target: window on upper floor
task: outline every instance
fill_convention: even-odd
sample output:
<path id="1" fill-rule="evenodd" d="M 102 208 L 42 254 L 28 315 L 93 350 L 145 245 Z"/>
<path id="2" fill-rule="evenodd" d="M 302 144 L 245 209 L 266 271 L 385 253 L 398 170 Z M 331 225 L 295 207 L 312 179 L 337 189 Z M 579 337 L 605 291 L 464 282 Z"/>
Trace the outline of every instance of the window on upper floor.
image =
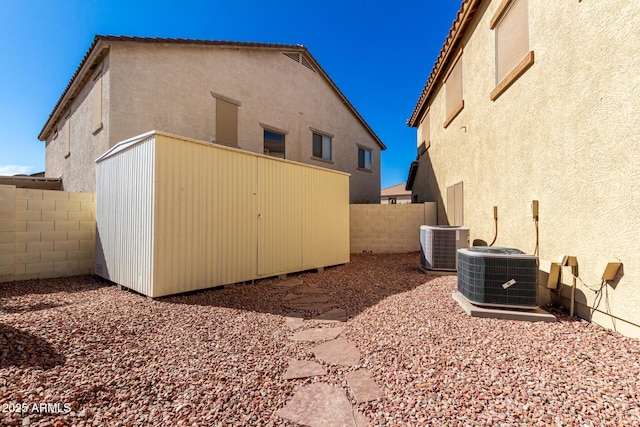
<path id="1" fill-rule="evenodd" d="M 491 27 L 494 31 L 495 35 L 495 87 L 490 94 L 491 100 L 495 100 L 528 69 L 534 64 L 534 52 L 529 50 L 529 29 L 528 0 L 504 0 L 495 13 L 491 21 Z"/>
<path id="2" fill-rule="evenodd" d="M 232 145 L 238 145 L 238 105 L 221 99 L 216 98 L 216 135 L 215 140 L 220 143 Z"/>
<path id="3" fill-rule="evenodd" d="M 94 85 L 92 91 L 92 123 L 91 132 L 95 134 L 96 133 L 103 128 L 102 109 L 102 69 L 93 77 Z"/>
<path id="4" fill-rule="evenodd" d="M 462 74 L 462 51 L 461 49 L 452 62 L 448 72 L 445 76 L 445 87 L 446 109 L 446 118 L 443 126 L 446 128 L 464 108 Z"/>
<path id="5" fill-rule="evenodd" d="M 428 109 L 418 127 L 417 136 L 418 155 L 422 155 L 430 146 L 430 110 Z"/>
<path id="6" fill-rule="evenodd" d="M 372 171 L 372 150 L 366 147 L 358 146 L 358 169 L 368 171 Z"/>
<path id="7" fill-rule="evenodd" d="M 69 112 L 65 117 L 65 122 L 62 129 L 62 135 L 64 139 L 64 143 L 65 145 L 64 150 L 65 154 L 65 158 L 70 156 L 71 152 L 70 147 L 71 149 L 70 137 L 71 139 L 71 127 L 70 118 L 71 114 Z"/>
<path id="8" fill-rule="evenodd" d="M 332 137 L 330 136 L 314 132 L 313 131 L 312 152 L 312 156 L 317 159 L 320 159 L 328 161 L 332 161 Z"/>
<path id="9" fill-rule="evenodd" d="M 264 154 L 274 157 L 285 159 L 285 134 L 276 132 L 271 130 L 264 129 Z"/>

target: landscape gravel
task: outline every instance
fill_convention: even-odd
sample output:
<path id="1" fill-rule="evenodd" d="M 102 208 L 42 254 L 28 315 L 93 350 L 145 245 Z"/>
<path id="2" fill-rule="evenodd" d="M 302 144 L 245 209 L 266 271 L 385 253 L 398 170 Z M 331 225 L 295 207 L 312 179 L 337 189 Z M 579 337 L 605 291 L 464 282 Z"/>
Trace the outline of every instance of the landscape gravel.
<path id="1" fill-rule="evenodd" d="M 302 386 L 321 382 L 344 389 L 352 405 L 375 425 L 430 425 L 501 426 L 522 425 L 593 426 L 640 426 L 640 342 L 567 315 L 563 310 L 551 309 L 560 321 L 553 323 L 535 323 L 468 317 L 451 297 L 456 287 L 456 276 L 428 276 L 419 270 L 419 254 L 353 254 L 351 264 L 288 276 L 325 291 L 333 305 L 345 310 L 348 318 L 342 337 L 356 346 L 362 356 L 357 366 L 324 365 L 326 376 L 289 380 L 283 379 L 290 359 L 315 361 L 312 350 L 317 343 L 290 340 L 294 333 L 284 320 L 291 315 L 276 278 L 153 300 L 90 276 L 0 284 L 0 426 L 40 426 L 291 425 L 276 414 Z M 349 388 L 344 375 L 365 368 L 385 395 L 379 399 L 358 404 Z M 308 320 L 296 331 L 337 326 Z M 302 311 L 293 314 L 310 319 L 322 312 Z"/>

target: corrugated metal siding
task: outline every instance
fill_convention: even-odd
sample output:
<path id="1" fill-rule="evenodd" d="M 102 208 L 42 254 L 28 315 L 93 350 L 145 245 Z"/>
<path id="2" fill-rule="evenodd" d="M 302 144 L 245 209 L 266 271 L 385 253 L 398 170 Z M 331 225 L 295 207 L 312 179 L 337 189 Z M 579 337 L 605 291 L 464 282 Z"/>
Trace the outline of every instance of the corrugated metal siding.
<path id="1" fill-rule="evenodd" d="M 154 165 L 154 136 L 149 136 L 140 143 L 128 148 L 125 155 L 113 156 L 100 161 L 96 169 L 97 179 L 96 210 L 97 233 L 96 240 L 96 274 L 149 296 L 153 286 L 152 266 L 153 262 L 153 209 L 154 191 L 153 187 Z M 123 188 L 135 189 L 135 191 L 123 191 Z"/>
<path id="2" fill-rule="evenodd" d="M 327 173 L 321 170 L 309 168 L 304 168 L 305 179 L 301 183 L 305 190 L 305 197 L 303 215 L 305 219 L 305 224 L 303 236 L 303 269 L 307 269 L 340 264 L 349 262 L 350 247 L 349 212 L 349 176 L 345 175 Z"/>
<path id="3" fill-rule="evenodd" d="M 109 279 L 150 296 L 156 297 L 348 262 L 349 256 L 349 175 L 280 160 L 156 132 L 149 141 L 109 152 L 98 160 L 99 229 L 107 243 L 104 257 Z"/>
<path id="4" fill-rule="evenodd" d="M 162 136 L 156 136 L 156 204 L 154 213 L 156 222 L 156 238 L 154 246 L 156 254 L 154 269 L 156 279 L 153 297 L 183 292 L 253 279 L 256 271 L 256 217 L 255 210 L 256 160 L 254 156 Z"/>
<path id="5" fill-rule="evenodd" d="M 303 207 L 305 195 L 303 186 L 304 176 L 304 168 L 294 164 L 275 161 L 265 158 L 258 158 L 258 276 L 276 275 L 303 269 L 303 256 L 302 249 L 304 212 Z"/>

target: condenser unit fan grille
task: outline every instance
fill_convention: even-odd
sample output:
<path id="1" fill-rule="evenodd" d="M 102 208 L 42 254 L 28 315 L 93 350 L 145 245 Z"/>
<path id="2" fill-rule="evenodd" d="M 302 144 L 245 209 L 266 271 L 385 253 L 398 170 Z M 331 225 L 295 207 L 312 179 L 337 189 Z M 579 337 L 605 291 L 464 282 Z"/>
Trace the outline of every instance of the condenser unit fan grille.
<path id="1" fill-rule="evenodd" d="M 469 231 L 468 227 L 458 226 L 422 226 L 420 231 L 421 233 L 421 263 L 423 268 L 431 270 L 442 270 L 455 271 L 457 268 L 457 249 L 468 247 L 468 241 Z"/>
<path id="2" fill-rule="evenodd" d="M 492 248 L 493 253 L 475 247 L 468 250 L 458 250 L 458 291 L 472 303 L 480 305 L 531 308 L 537 307 L 538 292 L 537 281 L 538 270 L 536 257 L 524 254 L 520 251 L 509 248 Z"/>

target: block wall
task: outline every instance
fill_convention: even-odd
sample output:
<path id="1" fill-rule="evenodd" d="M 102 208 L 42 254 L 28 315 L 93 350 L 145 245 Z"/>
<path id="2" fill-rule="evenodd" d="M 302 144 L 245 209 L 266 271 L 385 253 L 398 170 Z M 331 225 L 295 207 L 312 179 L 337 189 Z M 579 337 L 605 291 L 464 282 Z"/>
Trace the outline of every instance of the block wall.
<path id="1" fill-rule="evenodd" d="M 0 186 L 0 282 L 92 274 L 94 267 L 95 235 L 95 193 L 76 193 L 48 190 L 23 189 L 10 186 Z"/>
<path id="2" fill-rule="evenodd" d="M 437 225 L 437 208 L 435 202 L 416 204 L 398 204 L 394 205 L 384 204 L 350 204 L 350 237 L 351 253 L 371 252 L 376 253 L 400 253 L 420 251 L 419 229 L 421 225 Z"/>

